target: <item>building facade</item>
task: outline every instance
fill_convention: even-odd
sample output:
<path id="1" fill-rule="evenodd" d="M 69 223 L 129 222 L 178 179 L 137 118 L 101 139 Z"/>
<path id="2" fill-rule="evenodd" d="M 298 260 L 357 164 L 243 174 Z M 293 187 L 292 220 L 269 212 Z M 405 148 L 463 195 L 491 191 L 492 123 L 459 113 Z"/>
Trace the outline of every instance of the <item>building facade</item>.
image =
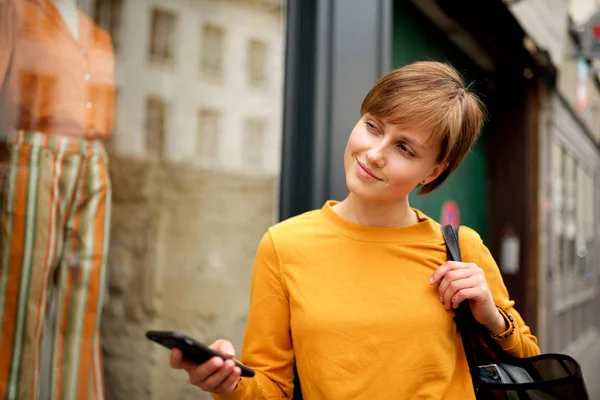
<path id="1" fill-rule="evenodd" d="M 145 331 L 152 329 L 179 330 L 207 344 L 220 337 L 228 338 L 240 350 L 245 325 L 252 263 L 258 242 L 277 214 L 277 193 L 280 165 L 286 4 L 280 1 L 204 0 L 162 2 L 146 0 L 80 0 L 79 4 L 84 12 L 112 36 L 115 55 L 116 112 L 114 134 L 108 143 L 113 194 L 111 239 L 109 251 L 108 293 L 102 323 L 106 399 L 211 398 L 188 383 L 184 372 L 170 370 L 167 350 L 145 339 Z"/>
<path id="2" fill-rule="evenodd" d="M 590 32 L 587 22 L 598 10 L 600 3 L 593 0 L 552 1 L 548 2 L 530 0 L 513 3 L 510 7 L 532 39 L 541 47 L 547 48 L 558 71 L 556 86 L 544 93 L 543 106 L 540 111 L 540 124 L 544 132 L 540 137 L 540 161 L 539 200 L 540 204 L 539 245 L 540 251 L 538 309 L 542 349 L 547 352 L 564 352 L 570 354 L 581 363 L 592 399 L 600 396 L 600 386 L 594 376 L 599 367 L 600 351 L 600 233 L 600 88 L 598 70 L 598 60 L 586 53 L 583 44 Z M 539 15 L 551 16 L 540 21 Z"/>
<path id="3" fill-rule="evenodd" d="M 117 95 L 117 113 L 114 136 L 111 143 L 114 152 L 121 155 L 220 170 L 274 176 L 279 173 L 281 138 L 281 109 L 283 78 L 284 11 L 278 2 L 221 1 L 159 2 L 140 0 L 80 0 L 81 7 L 112 35 L 114 47 Z"/>

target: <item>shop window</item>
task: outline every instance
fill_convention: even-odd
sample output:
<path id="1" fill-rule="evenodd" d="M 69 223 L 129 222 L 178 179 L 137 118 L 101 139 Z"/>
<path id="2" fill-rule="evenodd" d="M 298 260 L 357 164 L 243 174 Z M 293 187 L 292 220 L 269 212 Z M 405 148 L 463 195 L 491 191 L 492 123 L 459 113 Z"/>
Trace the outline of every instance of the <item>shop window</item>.
<path id="1" fill-rule="evenodd" d="M 587 289 L 593 288 L 597 281 L 594 252 L 596 240 L 594 230 L 597 218 L 594 212 L 594 193 L 593 178 L 583 164 L 555 143 L 553 152 L 554 164 L 554 174 L 557 178 L 554 183 L 554 201 L 556 209 L 555 232 L 557 241 L 556 258 L 558 275 L 555 280 L 555 291 L 559 299 L 558 304 L 568 304 L 573 302 Z"/>
<path id="2" fill-rule="evenodd" d="M 164 366 L 152 362 L 153 351 L 131 357 L 129 332 L 158 320 L 201 341 L 225 334 L 237 347 L 241 347 L 248 308 L 231 307 L 224 311 L 218 302 L 206 302 L 207 294 L 220 292 L 238 304 L 245 304 L 255 252 L 265 229 L 276 221 L 281 162 L 279 144 L 282 138 L 283 99 L 286 13 L 289 8 L 285 1 L 270 1 L 267 7 L 262 2 L 209 0 L 183 1 L 77 0 L 81 13 L 92 12 L 81 20 L 93 21 L 110 34 L 119 53 L 114 60 L 114 74 L 110 75 L 96 63 L 89 72 L 95 84 L 117 86 L 114 137 L 107 142 L 113 193 L 110 210 L 111 227 L 107 266 L 107 293 L 102 329 L 115 351 L 103 356 L 106 399 L 135 399 L 140 387 L 149 387 L 145 397 L 163 399 L 185 396 L 180 383 L 170 379 L 148 386 L 144 375 L 158 375 Z M 50 77 L 25 76 L 25 84 L 35 78 L 38 90 L 20 94 L 33 104 L 42 104 L 48 100 L 68 100 L 68 94 L 58 92 Z M 32 55 L 32 65 L 42 66 L 61 58 L 51 52 Z M 134 370 L 141 363 L 148 365 L 147 374 L 131 375 L 126 385 L 121 385 L 123 369 Z M 66 78 L 78 81 L 85 78 L 80 72 Z M 104 108 L 94 104 L 96 115 L 105 115 Z M 32 26 L 53 21 L 29 21 Z M 19 40 L 16 45 L 25 47 L 27 41 Z M 88 55 L 99 57 L 104 55 L 95 52 Z"/>
<path id="3" fill-rule="evenodd" d="M 583 237 L 582 243 L 583 247 L 579 253 L 582 258 L 584 281 L 586 287 L 590 287 L 595 285 L 598 278 L 596 266 L 595 241 L 595 234 L 594 230 L 598 220 L 594 208 L 594 177 L 589 173 L 585 171 L 583 178 L 583 187 L 585 191 L 583 202 L 583 208 L 584 210 L 582 231 Z"/>

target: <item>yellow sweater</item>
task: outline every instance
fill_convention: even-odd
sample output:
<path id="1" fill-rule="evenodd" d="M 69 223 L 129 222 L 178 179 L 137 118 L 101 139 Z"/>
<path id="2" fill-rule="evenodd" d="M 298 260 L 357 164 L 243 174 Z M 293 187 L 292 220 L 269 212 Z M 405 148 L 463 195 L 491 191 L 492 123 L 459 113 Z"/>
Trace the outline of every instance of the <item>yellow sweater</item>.
<path id="1" fill-rule="evenodd" d="M 271 227 L 261 240 L 256 256 L 251 287 L 251 301 L 241 361 L 256 371 L 255 378 L 243 378 L 235 391 L 224 395 L 212 394 L 215 399 L 232 400 L 290 399 L 293 391 L 293 364 L 295 358 L 305 400 L 474 399 L 473 391 L 467 363 L 451 312 L 445 311 L 436 288 L 427 283 L 434 270 L 446 261 L 446 249 L 439 224 L 417 211 L 420 223 L 400 228 L 375 228 L 356 224 L 340 218 L 331 207 L 336 203 L 329 200 L 322 209 L 305 213 Z M 513 355 L 521 357 L 539 354 L 538 342 L 513 306 L 494 260 L 476 232 L 463 226 L 460 231 L 460 244 L 464 261 L 477 263 L 484 270 L 496 304 L 513 315 L 518 331 L 509 338 L 498 340 L 499 344 Z"/>

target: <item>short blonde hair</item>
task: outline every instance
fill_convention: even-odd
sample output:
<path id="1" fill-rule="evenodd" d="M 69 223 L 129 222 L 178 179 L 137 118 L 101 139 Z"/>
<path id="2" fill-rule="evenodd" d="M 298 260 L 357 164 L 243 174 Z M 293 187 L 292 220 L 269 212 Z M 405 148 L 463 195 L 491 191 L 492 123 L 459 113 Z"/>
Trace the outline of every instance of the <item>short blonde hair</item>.
<path id="1" fill-rule="evenodd" d="M 416 62 L 392 71 L 381 78 L 365 97 L 361 107 L 361 117 L 368 113 L 388 123 L 414 129 L 425 130 L 430 133 L 430 142 L 441 144 L 437 163 L 449 163 L 448 167 L 436 179 L 422 187 L 418 194 L 426 194 L 439 187 L 462 161 L 476 141 L 484 123 L 485 117 L 485 106 L 477 96 L 466 88 L 462 77 L 451 65 L 438 62 Z"/>

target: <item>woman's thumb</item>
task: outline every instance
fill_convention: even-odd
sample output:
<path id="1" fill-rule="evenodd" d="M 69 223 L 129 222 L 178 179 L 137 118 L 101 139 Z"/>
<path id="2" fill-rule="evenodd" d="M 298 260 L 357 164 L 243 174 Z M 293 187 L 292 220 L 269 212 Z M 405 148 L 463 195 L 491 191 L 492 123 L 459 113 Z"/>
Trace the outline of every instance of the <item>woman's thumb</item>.
<path id="1" fill-rule="evenodd" d="M 220 340 L 215 341 L 211 347 L 212 348 L 224 355 L 230 358 L 234 358 L 235 356 L 235 350 L 233 345 L 230 341 L 222 339 L 218 339 Z"/>

